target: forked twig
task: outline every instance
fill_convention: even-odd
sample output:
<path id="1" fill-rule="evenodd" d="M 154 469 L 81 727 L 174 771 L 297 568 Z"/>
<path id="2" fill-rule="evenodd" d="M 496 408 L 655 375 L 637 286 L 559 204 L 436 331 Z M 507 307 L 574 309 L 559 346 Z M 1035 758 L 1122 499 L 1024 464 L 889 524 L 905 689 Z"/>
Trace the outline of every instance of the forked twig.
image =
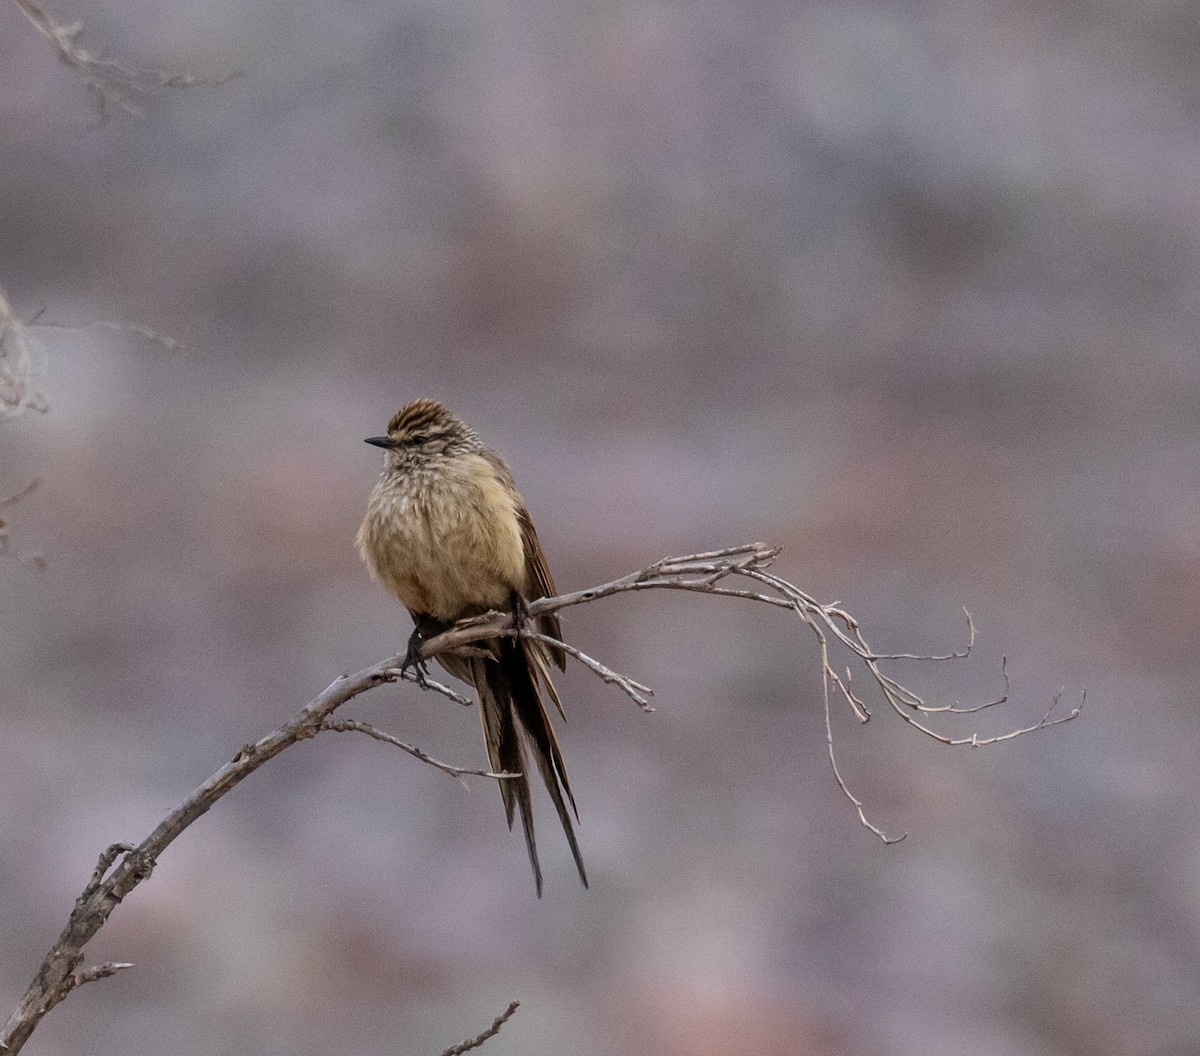
<path id="1" fill-rule="evenodd" d="M 839 787 L 855 807 L 861 823 L 887 843 L 899 842 L 906 836 L 890 837 L 867 819 L 861 802 L 848 788 L 837 765 L 833 744 L 829 686 L 835 687 L 863 722 L 871 717 L 860 698 L 849 691 L 849 678 L 844 684 L 829 662 L 828 637 L 832 637 L 850 651 L 865 667 L 891 710 L 904 722 L 928 737 L 945 745 L 980 747 L 1012 739 L 1077 718 L 1086 700 L 1085 691 L 1078 706 L 1065 716 L 1049 718 L 1060 697 L 1055 697 L 1046 713 L 1035 723 L 990 737 L 981 737 L 976 731 L 965 737 L 952 737 L 934 729 L 917 717 L 938 714 L 971 715 L 1008 701 L 1009 682 L 1006 658 L 1002 664 L 1004 695 L 977 705 L 964 706 L 960 704 L 931 705 L 913 690 L 882 670 L 880 663 L 890 660 L 942 662 L 969 658 L 973 650 L 976 632 L 970 613 L 964 608 L 968 629 L 968 641 L 963 649 L 945 654 L 878 653 L 871 648 L 864 637 L 859 621 L 835 604 L 823 606 L 793 584 L 761 568 L 753 568 L 741 573 L 770 586 L 791 603 L 795 613 L 816 633 L 821 645 L 823 697 L 830 763 Z"/>
<path id="2" fill-rule="evenodd" d="M 634 701 L 644 712 L 651 712 L 655 710 L 647 698 L 653 695 L 653 690 L 642 684 L 609 668 L 572 645 L 542 633 L 525 631 L 522 635 L 560 649 L 580 662 L 599 676 L 604 683 L 616 685 Z"/>

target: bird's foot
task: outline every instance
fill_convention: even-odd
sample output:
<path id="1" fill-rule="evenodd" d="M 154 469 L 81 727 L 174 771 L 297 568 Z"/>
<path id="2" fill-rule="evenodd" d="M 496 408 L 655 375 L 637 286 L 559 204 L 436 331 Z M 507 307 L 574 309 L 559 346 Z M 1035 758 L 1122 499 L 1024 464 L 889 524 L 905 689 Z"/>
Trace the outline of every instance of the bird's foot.
<path id="1" fill-rule="evenodd" d="M 423 689 L 429 688 L 427 678 L 427 665 L 421 654 L 421 649 L 424 639 L 419 628 L 415 628 L 409 639 L 405 656 L 400 669 L 402 677 L 410 667 L 414 670 L 416 683 Z"/>
<path id="2" fill-rule="evenodd" d="M 514 590 L 510 597 L 512 619 L 515 636 L 519 639 L 523 636 L 525 624 L 529 617 L 528 606 L 523 596 Z"/>

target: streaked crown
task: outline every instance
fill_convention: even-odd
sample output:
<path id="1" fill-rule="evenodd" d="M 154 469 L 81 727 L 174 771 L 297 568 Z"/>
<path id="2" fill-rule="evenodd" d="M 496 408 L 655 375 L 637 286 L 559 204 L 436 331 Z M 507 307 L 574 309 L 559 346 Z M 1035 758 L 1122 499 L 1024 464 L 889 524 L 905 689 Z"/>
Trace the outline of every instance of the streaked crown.
<path id="1" fill-rule="evenodd" d="M 397 451 L 420 452 L 443 452 L 457 450 L 476 450 L 482 446 L 475 432 L 439 402 L 425 397 L 411 402 L 398 411 L 389 422 L 387 432 L 387 446 Z"/>

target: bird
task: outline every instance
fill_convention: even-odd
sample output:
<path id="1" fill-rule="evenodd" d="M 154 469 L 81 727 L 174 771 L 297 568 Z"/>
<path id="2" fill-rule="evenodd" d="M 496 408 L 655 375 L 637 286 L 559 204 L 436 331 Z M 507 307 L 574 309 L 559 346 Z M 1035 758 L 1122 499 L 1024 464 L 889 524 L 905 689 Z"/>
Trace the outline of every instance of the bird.
<path id="1" fill-rule="evenodd" d="M 466 619 L 492 611 L 512 612 L 516 629 L 525 624 L 527 603 L 556 594 L 554 581 L 532 520 L 507 464 L 464 422 L 437 401 L 422 397 L 406 404 L 389 421 L 385 435 L 368 437 L 365 442 L 385 450 L 384 463 L 356 538 L 357 549 L 371 574 L 407 608 L 414 622 L 403 667 L 415 667 L 419 682 L 425 682 L 425 668 L 419 652 L 422 642 Z M 468 655 L 443 653 L 437 657 L 441 666 L 476 689 L 487 752 L 493 771 L 519 775 L 497 780 L 510 831 L 519 812 L 539 899 L 544 885 L 536 844 L 526 754 L 532 755 L 557 812 L 584 888 L 589 884 L 570 814 L 579 817 L 559 743 L 543 698 L 547 695 L 565 721 L 565 712 L 549 671 L 551 663 L 565 670 L 567 656 L 561 647 L 519 635 L 476 642 Z M 559 616 L 547 611 L 533 620 L 542 635 L 562 642 Z"/>

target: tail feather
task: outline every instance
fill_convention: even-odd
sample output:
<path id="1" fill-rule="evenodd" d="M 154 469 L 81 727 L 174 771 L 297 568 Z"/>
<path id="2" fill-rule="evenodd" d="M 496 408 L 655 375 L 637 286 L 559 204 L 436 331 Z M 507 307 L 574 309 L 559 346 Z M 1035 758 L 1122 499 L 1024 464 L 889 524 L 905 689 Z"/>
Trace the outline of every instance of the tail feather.
<path id="1" fill-rule="evenodd" d="M 531 797 L 523 748 L 516 726 L 511 691 L 497 663 L 484 657 L 470 660 L 472 680 L 477 688 L 485 738 L 490 764 L 494 771 L 521 775 L 498 780 L 509 829 L 513 827 L 515 812 L 520 812 L 527 849 L 534 874 L 537 893 L 541 898 L 543 880 L 536 848 Z"/>
<path id="2" fill-rule="evenodd" d="M 488 677 L 487 662 L 481 658 L 468 661 L 470 680 L 479 687 L 480 711 L 490 766 L 496 772 L 523 773 L 523 755 L 511 712 L 502 693 L 496 693 Z M 513 823 L 519 782 L 516 778 L 498 781 L 510 830 Z"/>
<path id="3" fill-rule="evenodd" d="M 539 671 L 546 682 L 552 685 L 544 668 L 538 666 L 539 654 L 530 650 L 533 643 L 503 639 L 501 643 L 501 664 L 513 689 L 512 698 L 518 721 L 531 741 L 539 771 L 554 803 L 583 885 L 589 886 L 570 815 L 563 798 L 564 791 L 577 818 L 578 813 L 555 732 L 538 691 L 535 671 Z"/>
<path id="4" fill-rule="evenodd" d="M 520 773 L 522 777 L 502 779 L 499 783 L 510 829 L 519 809 L 539 897 L 542 891 L 542 876 L 536 848 L 529 782 L 521 733 L 530 741 L 528 745 L 560 819 L 580 877 L 586 888 L 588 881 L 566 802 L 579 817 L 559 745 L 537 687 L 540 679 L 547 686 L 555 703 L 557 698 L 540 652 L 530 648 L 534 643 L 501 638 L 496 644 L 497 656 L 471 659 L 471 673 L 479 698 L 490 763 L 497 770 Z"/>
<path id="5" fill-rule="evenodd" d="M 547 692 L 561 717 L 565 720 L 566 716 L 560 697 L 550 675 L 547 659 L 549 648 L 538 642 L 523 641 L 526 655 L 531 670 L 536 670 L 535 685 L 540 684 Z M 559 654 L 565 656 L 559 649 Z"/>

